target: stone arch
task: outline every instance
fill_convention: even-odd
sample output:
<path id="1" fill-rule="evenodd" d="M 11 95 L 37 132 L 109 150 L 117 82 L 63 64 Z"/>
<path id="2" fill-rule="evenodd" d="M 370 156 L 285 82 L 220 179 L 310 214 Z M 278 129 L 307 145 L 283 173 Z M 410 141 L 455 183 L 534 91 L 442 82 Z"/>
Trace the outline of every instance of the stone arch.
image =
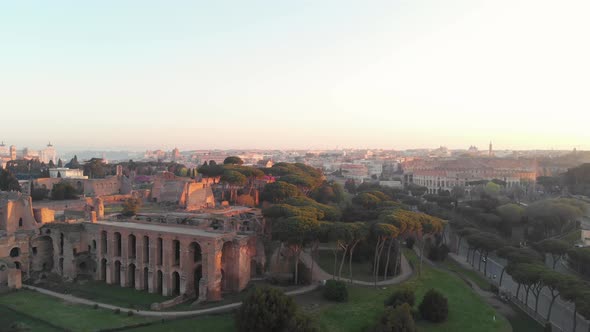
<path id="1" fill-rule="evenodd" d="M 197 263 L 202 261 L 202 250 L 200 245 L 196 242 L 192 242 L 189 247 L 189 254 L 193 261 L 193 263 Z"/>
<path id="2" fill-rule="evenodd" d="M 15 247 L 10 250 L 10 257 L 15 258 L 15 257 L 19 257 L 21 252 L 19 247 Z"/>
<path id="3" fill-rule="evenodd" d="M 175 266 L 179 266 L 180 264 L 181 248 L 181 244 L 179 240 L 174 240 L 172 241 L 173 259 L 173 265 Z"/>
<path id="4" fill-rule="evenodd" d="M 147 264 L 150 262 L 150 256 L 149 258 L 150 248 L 150 244 L 149 237 L 147 236 L 143 236 L 143 262 Z"/>
<path id="5" fill-rule="evenodd" d="M 95 251 L 96 251 L 97 247 L 97 243 L 96 240 L 92 240 L 92 250 Z"/>
<path id="6" fill-rule="evenodd" d="M 119 257 L 121 256 L 122 248 L 122 244 L 121 233 L 117 232 L 114 233 L 115 241 L 115 251 L 114 255 L 115 257 Z"/>
<path id="7" fill-rule="evenodd" d="M 131 288 L 135 288 L 136 285 L 135 280 L 136 272 L 136 268 L 135 264 L 129 264 L 127 274 L 127 278 L 128 286 Z"/>
<path id="8" fill-rule="evenodd" d="M 15 261 L 14 264 L 16 269 L 20 270 L 21 268 L 21 263 L 19 261 Z"/>
<path id="9" fill-rule="evenodd" d="M 117 260 L 114 265 L 114 278 L 113 283 L 119 285 L 121 284 L 121 262 Z"/>
<path id="10" fill-rule="evenodd" d="M 172 295 L 176 296 L 180 295 L 180 274 L 176 271 L 175 270 L 172 274 Z"/>
<path id="11" fill-rule="evenodd" d="M 143 270 L 143 289 L 145 290 L 149 289 L 149 271 L 148 267 L 145 267 Z"/>
<path id="12" fill-rule="evenodd" d="M 107 254 L 108 246 L 108 236 L 106 231 L 101 231 L 101 240 L 100 238 L 101 244 L 101 252 L 104 256 L 105 255 Z"/>
<path id="13" fill-rule="evenodd" d="M 105 281 L 106 283 L 107 277 L 107 260 L 108 259 L 104 258 L 101 260 L 100 271 L 100 280 Z"/>
<path id="14" fill-rule="evenodd" d="M 238 268 L 237 245 L 231 241 L 227 241 L 229 242 L 225 242 L 222 248 L 221 267 L 222 273 L 221 284 L 221 288 L 222 292 L 227 292 L 238 291 L 239 287 L 239 279 L 238 281 L 239 273 Z"/>
<path id="15" fill-rule="evenodd" d="M 64 251 L 64 234 L 62 233 L 60 233 L 60 241 L 59 243 L 60 255 L 63 255 Z"/>
<path id="16" fill-rule="evenodd" d="M 61 275 L 63 275 L 64 265 L 64 259 L 62 256 L 59 260 L 59 271 Z"/>
<path id="17" fill-rule="evenodd" d="M 157 272 L 156 285 L 156 289 L 158 294 L 162 294 L 163 292 L 163 274 L 161 270 L 158 270 Z"/>
<path id="18" fill-rule="evenodd" d="M 129 258 L 133 259 L 136 258 L 136 250 L 137 246 L 136 241 L 136 237 L 134 234 L 130 234 L 129 236 L 128 234 L 128 258 Z"/>

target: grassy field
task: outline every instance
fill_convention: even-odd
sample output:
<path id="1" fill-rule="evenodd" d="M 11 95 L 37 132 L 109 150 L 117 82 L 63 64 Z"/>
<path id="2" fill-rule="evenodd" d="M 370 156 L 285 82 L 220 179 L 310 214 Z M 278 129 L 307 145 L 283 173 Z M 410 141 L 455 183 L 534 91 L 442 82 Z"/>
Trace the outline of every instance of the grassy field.
<path id="1" fill-rule="evenodd" d="M 97 281 L 88 281 L 81 283 L 73 283 L 43 284 L 38 286 L 40 287 L 52 290 L 61 293 L 69 294 L 98 302 L 105 303 L 127 308 L 138 309 L 149 309 L 151 304 L 157 302 L 162 302 L 170 299 L 173 297 L 165 297 L 161 295 L 148 293 L 147 291 L 140 291 L 130 288 L 125 288 L 114 285 L 109 285 L 103 282 Z"/>
<path id="2" fill-rule="evenodd" d="M 57 332 L 62 330 L 48 324 L 43 321 L 34 318 L 21 313 L 16 312 L 0 304 L 0 331 L 18 331 L 17 326 L 21 330 L 33 331 L 48 332 Z"/>
<path id="3" fill-rule="evenodd" d="M 369 261 L 362 263 L 355 262 L 353 261 L 352 265 L 353 275 L 354 280 L 373 281 L 372 272 L 371 262 Z M 318 250 L 318 256 L 316 259 L 316 261 L 323 270 L 328 273 L 332 274 L 334 270 L 334 253 L 330 250 Z M 342 278 L 349 278 L 348 260 L 343 267 L 342 272 Z M 338 254 L 337 271 L 339 267 L 341 257 L 341 253 Z"/>
<path id="4" fill-rule="evenodd" d="M 432 324 L 421 321 L 417 323 L 420 332 L 441 331 L 466 331 L 489 332 L 503 332 L 511 330 L 509 323 L 469 288 L 466 283 L 456 276 L 440 270 L 432 268 L 425 264 L 421 277 L 414 277 L 403 285 L 393 286 L 378 289 L 356 286 L 349 286 L 349 302 L 345 304 L 320 304 L 318 308 L 307 310 L 319 320 L 322 331 L 328 332 L 345 331 L 361 331 L 374 324 L 384 309 L 383 303 L 386 297 L 399 287 L 412 287 L 416 293 L 418 303 L 427 290 L 434 288 L 440 291 L 448 298 L 450 310 L 448 320 L 440 324 Z M 413 263 L 417 262 L 416 256 L 411 252 L 406 252 L 406 257 Z M 314 308 L 310 304 L 307 308 Z"/>
<path id="5" fill-rule="evenodd" d="M 172 331 L 210 332 L 208 331 L 221 332 L 230 332 L 235 331 L 235 325 L 233 316 L 229 313 L 224 315 L 208 316 L 170 321 L 166 321 L 147 326 L 135 328 L 127 329 L 124 331 L 137 332 L 149 332 Z"/>
<path id="6" fill-rule="evenodd" d="M 8 320 L 19 321 L 24 318 L 28 318 L 23 323 L 30 324 L 34 323 L 39 324 L 39 329 L 33 329 L 33 331 L 55 331 L 42 322 L 50 322 L 55 326 L 60 327 L 60 330 L 67 330 L 85 332 L 126 326 L 149 322 L 151 319 L 135 316 L 129 316 L 125 313 L 115 314 L 113 311 L 101 309 L 94 309 L 88 306 L 70 304 L 59 300 L 33 291 L 21 290 L 22 291 L 8 293 L 0 296 L 0 306 L 4 306 L 12 309 L 21 315 L 10 314 Z M 2 322 L 4 323 L 5 317 Z"/>

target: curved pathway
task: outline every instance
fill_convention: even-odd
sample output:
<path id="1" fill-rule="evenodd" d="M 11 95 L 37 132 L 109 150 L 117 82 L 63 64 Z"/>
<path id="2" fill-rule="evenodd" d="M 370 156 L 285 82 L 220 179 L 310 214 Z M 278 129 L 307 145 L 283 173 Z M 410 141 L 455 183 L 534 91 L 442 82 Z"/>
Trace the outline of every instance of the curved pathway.
<path id="1" fill-rule="evenodd" d="M 402 253 L 400 264 L 400 274 L 393 278 L 377 282 L 376 285 L 379 286 L 384 286 L 396 284 L 403 282 L 410 278 L 413 274 L 412 268 L 407 260 Z M 312 280 L 316 281 L 333 279 L 333 275 L 323 270 L 312 258 L 308 252 L 302 252 L 300 259 L 306 266 L 307 268 L 311 269 L 313 264 L 313 271 Z M 374 282 L 370 282 L 352 279 L 353 284 L 364 286 L 373 286 L 376 284 Z M 348 278 L 342 278 L 343 281 L 351 282 Z"/>
<path id="2" fill-rule="evenodd" d="M 99 307 L 104 309 L 115 310 L 119 309 L 123 313 L 130 311 L 137 315 L 149 317 L 166 318 L 173 318 L 194 316 L 217 313 L 228 312 L 241 306 L 242 302 L 238 302 L 211 308 L 188 311 L 154 311 L 131 309 L 93 301 L 66 294 L 62 294 L 41 288 L 28 285 L 23 285 L 24 288 L 36 291 L 43 294 L 64 300 L 72 303 L 92 306 L 96 305 Z M 304 294 L 312 291 L 319 287 L 318 283 L 285 293 L 286 295 L 293 296 Z"/>

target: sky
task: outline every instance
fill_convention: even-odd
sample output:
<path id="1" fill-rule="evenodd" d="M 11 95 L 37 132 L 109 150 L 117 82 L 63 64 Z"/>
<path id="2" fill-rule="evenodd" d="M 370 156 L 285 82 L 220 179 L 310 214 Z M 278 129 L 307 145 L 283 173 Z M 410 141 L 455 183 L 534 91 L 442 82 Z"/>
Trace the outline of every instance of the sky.
<path id="1" fill-rule="evenodd" d="M 484 150 L 491 140 L 497 149 L 590 149 L 590 19 L 590 2 L 586 0 L 447 0 L 443 1 L 401 0 L 218 1 L 57 1 L 3 1 L 0 10 L 0 140 L 19 146 L 40 147 L 50 140 L 58 150 L 91 149 L 123 149 L 136 150 L 178 147 L 182 149 L 313 148 L 376 148 L 399 149 L 445 146 L 462 149 L 474 144 Z"/>

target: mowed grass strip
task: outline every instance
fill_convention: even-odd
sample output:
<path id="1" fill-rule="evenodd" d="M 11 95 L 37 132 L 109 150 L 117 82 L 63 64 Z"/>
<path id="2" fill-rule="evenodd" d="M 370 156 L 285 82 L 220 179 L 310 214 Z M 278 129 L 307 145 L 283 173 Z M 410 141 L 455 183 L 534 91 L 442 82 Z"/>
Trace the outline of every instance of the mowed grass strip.
<path id="1" fill-rule="evenodd" d="M 137 316 L 127 316 L 126 311 L 116 315 L 112 310 L 98 309 L 94 309 L 89 306 L 72 304 L 32 291 L 22 290 L 17 292 L 13 292 L 0 296 L 0 305 L 3 305 L 23 314 L 52 324 L 68 330 L 85 332 L 127 326 L 151 321 L 151 319 Z"/>
<path id="2" fill-rule="evenodd" d="M 313 314 L 319 322 L 322 330 L 327 332 L 346 331 L 355 332 L 362 331 L 375 323 L 384 310 L 384 300 L 396 289 L 402 287 L 412 287 L 416 291 L 417 306 L 426 292 L 432 288 L 439 290 L 449 299 L 449 316 L 446 322 L 439 324 L 433 324 L 423 321 L 417 323 L 420 332 L 440 331 L 506 332 L 511 330 L 510 324 L 482 299 L 470 289 L 466 283 L 458 277 L 447 272 L 433 268 L 424 263 L 421 277 L 415 276 L 404 284 L 382 288 L 375 288 L 355 286 L 349 286 L 349 302 L 344 304 L 329 304 L 318 308 Z M 406 256 L 415 267 L 418 263 L 418 259 L 412 251 L 405 251 Z"/>

